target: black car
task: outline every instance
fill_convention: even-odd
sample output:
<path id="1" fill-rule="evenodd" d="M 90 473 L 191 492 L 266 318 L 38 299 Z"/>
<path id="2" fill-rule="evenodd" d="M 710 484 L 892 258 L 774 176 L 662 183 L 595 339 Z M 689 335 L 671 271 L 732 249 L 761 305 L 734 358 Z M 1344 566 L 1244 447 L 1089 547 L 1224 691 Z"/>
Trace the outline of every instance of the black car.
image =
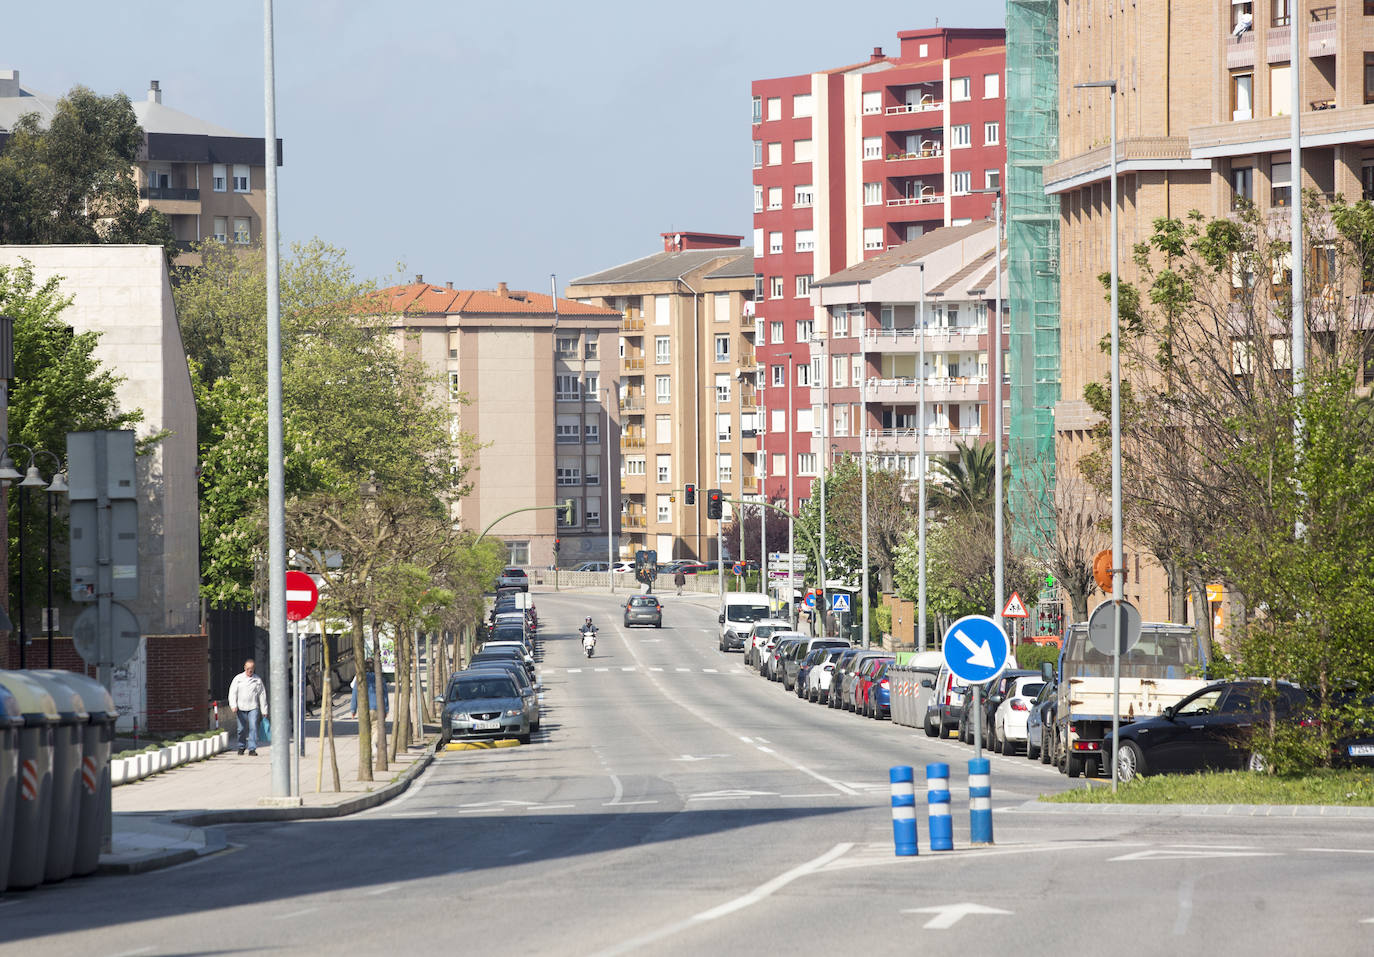
<path id="1" fill-rule="evenodd" d="M 997 677 L 983 684 L 981 696 L 983 711 L 982 732 L 984 747 L 989 750 L 994 750 L 995 739 L 994 728 L 994 716 L 997 708 L 1005 698 L 1007 690 L 1014 684 L 1014 679 L 1020 677 L 1040 676 L 1040 672 L 1036 670 L 1020 669 L 1008 669 Z M 965 695 L 958 726 L 960 739 L 969 745 L 974 743 L 975 728 L 973 718 L 973 697 L 971 686 Z"/>
<path id="2" fill-rule="evenodd" d="M 1155 717 L 1138 719 L 1119 728 L 1120 750 L 1117 759 L 1118 780 L 1127 782 L 1145 774 L 1234 769 L 1263 770 L 1263 758 L 1250 747 L 1253 728 L 1275 716 L 1281 721 L 1300 718 L 1308 702 L 1306 693 L 1295 685 L 1280 681 L 1274 690 L 1262 681 L 1242 680 L 1211 684 L 1197 691 Z M 1102 744 L 1110 757 L 1110 735 Z"/>
<path id="3" fill-rule="evenodd" d="M 819 664 L 832 648 L 826 647 L 820 647 L 812 650 L 803 658 L 798 667 L 796 676 L 793 683 L 795 691 L 798 697 L 806 697 L 808 679 L 811 669 Z"/>
<path id="4" fill-rule="evenodd" d="M 1045 681 L 1038 695 L 1031 704 L 1027 719 L 1027 734 L 1026 755 L 1028 759 L 1039 759 L 1046 764 L 1051 763 L 1052 751 L 1049 738 L 1057 709 L 1057 681 L 1050 679 Z"/>

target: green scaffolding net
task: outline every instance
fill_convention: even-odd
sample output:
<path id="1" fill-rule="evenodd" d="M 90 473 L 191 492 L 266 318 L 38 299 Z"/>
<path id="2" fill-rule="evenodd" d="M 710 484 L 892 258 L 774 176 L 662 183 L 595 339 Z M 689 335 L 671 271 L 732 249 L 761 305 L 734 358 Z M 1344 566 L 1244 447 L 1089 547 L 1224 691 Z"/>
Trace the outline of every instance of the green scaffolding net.
<path id="1" fill-rule="evenodd" d="M 1008 277 L 1010 312 L 1010 413 L 1008 450 L 1011 473 L 1009 492 L 1013 534 L 1022 545 L 1034 547 L 1036 528 L 1046 528 L 1053 519 L 1053 487 L 1055 471 L 1054 406 L 1060 395 L 1060 367 L 1059 198 L 1044 194 L 1043 167 L 1058 160 L 1058 8 L 1055 0 L 1008 0 L 1006 11 L 1007 100 L 1018 108 L 1007 112 Z"/>

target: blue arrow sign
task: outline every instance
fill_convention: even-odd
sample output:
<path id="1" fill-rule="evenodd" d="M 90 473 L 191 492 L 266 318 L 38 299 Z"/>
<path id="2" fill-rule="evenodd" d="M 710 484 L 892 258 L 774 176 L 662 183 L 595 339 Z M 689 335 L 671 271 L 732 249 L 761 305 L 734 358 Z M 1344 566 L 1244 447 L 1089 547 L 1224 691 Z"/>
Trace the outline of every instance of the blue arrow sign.
<path id="1" fill-rule="evenodd" d="M 943 647 L 944 660 L 951 673 L 966 684 L 978 684 L 996 677 L 1006 668 L 1010 657 L 1010 643 L 1003 629 L 990 617 L 979 615 L 970 615 L 955 621 L 946 632 Z"/>
<path id="2" fill-rule="evenodd" d="M 837 612 L 842 611 L 850 611 L 851 607 L 851 599 L 848 594 L 840 593 L 836 593 L 832 595 L 832 610 Z"/>

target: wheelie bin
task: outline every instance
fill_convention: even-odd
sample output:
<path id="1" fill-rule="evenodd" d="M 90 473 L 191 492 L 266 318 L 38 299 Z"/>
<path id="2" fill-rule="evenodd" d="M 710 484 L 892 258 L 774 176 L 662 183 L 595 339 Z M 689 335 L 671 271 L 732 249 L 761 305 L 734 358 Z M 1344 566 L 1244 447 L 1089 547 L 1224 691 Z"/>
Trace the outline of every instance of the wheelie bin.
<path id="1" fill-rule="evenodd" d="M 24 724 L 19 734 L 18 780 L 15 812 L 11 820 L 12 840 L 7 888 L 27 888 L 43 882 L 51 824 L 54 744 L 54 727 L 59 719 L 55 701 L 43 686 L 21 672 L 0 670 L 0 683 L 17 701 Z"/>
<path id="2" fill-rule="evenodd" d="M 56 703 L 58 720 L 53 727 L 53 768 L 51 794 L 52 807 L 44 877 L 47 882 L 61 881 L 71 876 L 79 827 L 81 778 L 85 727 L 90 717 L 80 696 L 66 683 L 50 677 L 48 672 L 28 671 L 27 678 L 43 686 Z"/>
<path id="3" fill-rule="evenodd" d="M 89 715 L 89 722 L 81 729 L 83 739 L 80 784 L 78 793 L 79 817 L 72 871 L 74 875 L 91 874 L 97 869 L 103 841 L 108 807 L 105 797 L 110 787 L 110 761 L 118 713 L 111 695 L 97 680 L 78 673 L 54 670 L 41 670 L 33 673 L 61 682 L 80 696 Z"/>
<path id="4" fill-rule="evenodd" d="M 8 882 L 8 875 L 14 836 L 13 827 L 7 823 L 14 821 L 18 790 L 18 772 L 20 741 L 20 733 L 25 723 L 16 697 L 0 684 L 0 893 L 4 892 Z"/>

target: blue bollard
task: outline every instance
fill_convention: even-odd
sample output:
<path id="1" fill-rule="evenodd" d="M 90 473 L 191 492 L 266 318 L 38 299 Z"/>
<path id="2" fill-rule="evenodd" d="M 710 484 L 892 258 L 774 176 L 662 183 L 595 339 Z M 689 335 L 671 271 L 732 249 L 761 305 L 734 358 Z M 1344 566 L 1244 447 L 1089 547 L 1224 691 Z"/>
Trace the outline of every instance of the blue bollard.
<path id="1" fill-rule="evenodd" d="M 917 856 L 919 852 L 914 792 L 914 774 L 911 766 L 898 766 L 890 768 L 891 804 L 895 850 L 896 856 Z"/>
<path id="2" fill-rule="evenodd" d="M 953 849 L 949 783 L 949 765 L 944 763 L 929 763 L 926 767 L 930 846 L 932 851 L 947 851 Z"/>
<path id="3" fill-rule="evenodd" d="M 974 846 L 987 846 L 993 844 L 993 825 L 991 803 L 990 770 L 990 761 L 985 758 L 970 759 L 968 763 L 969 779 L 969 800 L 971 824 L 970 843 Z"/>

